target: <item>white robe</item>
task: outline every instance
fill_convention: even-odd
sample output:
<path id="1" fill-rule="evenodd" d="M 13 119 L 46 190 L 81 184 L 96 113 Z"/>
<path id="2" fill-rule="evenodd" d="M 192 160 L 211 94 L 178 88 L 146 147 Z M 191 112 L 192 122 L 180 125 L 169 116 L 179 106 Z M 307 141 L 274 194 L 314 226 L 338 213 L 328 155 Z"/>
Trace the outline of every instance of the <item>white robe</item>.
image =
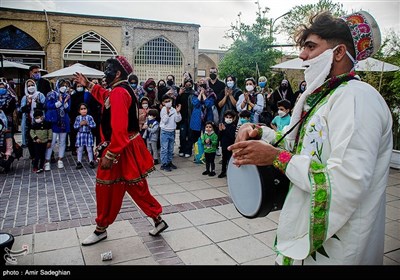
<path id="1" fill-rule="evenodd" d="M 385 191 L 387 184 L 392 147 L 392 119 L 391 114 L 383 98 L 372 86 L 357 80 L 352 80 L 337 88 L 324 104 L 318 108 L 305 124 L 308 132 L 303 136 L 303 146 L 300 153 L 292 157 L 286 169 L 286 176 L 293 182 L 280 215 L 277 233 L 277 243 L 276 248 L 278 252 L 277 263 L 282 264 L 282 255 L 292 258 L 295 264 L 323 265 L 327 264 L 350 265 L 379 265 L 383 264 L 385 222 Z M 311 159 L 320 162 L 326 167 L 330 197 L 328 197 L 329 205 L 327 212 L 326 234 L 323 247 L 329 258 L 319 253 L 316 254 L 316 262 L 310 255 L 311 242 L 310 238 L 312 189 L 310 167 Z M 292 143 L 286 143 L 289 148 Z"/>

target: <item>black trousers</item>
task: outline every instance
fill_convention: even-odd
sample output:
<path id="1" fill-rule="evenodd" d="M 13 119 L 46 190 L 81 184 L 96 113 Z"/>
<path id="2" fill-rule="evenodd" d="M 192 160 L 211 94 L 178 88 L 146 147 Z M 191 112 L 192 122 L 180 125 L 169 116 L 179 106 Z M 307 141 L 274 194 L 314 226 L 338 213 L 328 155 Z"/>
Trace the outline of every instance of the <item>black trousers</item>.
<path id="1" fill-rule="evenodd" d="M 205 157 L 206 165 L 206 171 L 215 171 L 215 160 L 216 152 L 211 152 L 213 153 L 204 153 Z M 211 170 L 210 168 L 211 166 Z"/>

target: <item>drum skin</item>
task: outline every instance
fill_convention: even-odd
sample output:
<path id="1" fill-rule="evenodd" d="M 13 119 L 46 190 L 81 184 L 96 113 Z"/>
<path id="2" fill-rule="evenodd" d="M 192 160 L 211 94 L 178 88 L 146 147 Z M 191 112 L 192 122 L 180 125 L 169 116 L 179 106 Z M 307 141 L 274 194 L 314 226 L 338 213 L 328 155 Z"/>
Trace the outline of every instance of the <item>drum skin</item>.
<path id="1" fill-rule="evenodd" d="M 252 218 L 263 217 L 274 211 L 281 210 L 289 188 L 289 181 L 287 177 L 271 165 L 267 166 L 243 165 L 238 167 L 233 164 L 233 157 L 228 164 L 227 177 L 229 192 L 235 207 L 240 214 L 247 218 Z"/>

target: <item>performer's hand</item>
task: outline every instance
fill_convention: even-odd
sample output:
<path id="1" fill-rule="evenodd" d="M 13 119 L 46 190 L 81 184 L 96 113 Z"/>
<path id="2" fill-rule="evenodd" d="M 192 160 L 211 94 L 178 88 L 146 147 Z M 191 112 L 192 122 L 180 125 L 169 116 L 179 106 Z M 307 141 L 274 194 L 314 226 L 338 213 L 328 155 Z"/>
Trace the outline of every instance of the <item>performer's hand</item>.
<path id="1" fill-rule="evenodd" d="M 238 166 L 238 167 L 242 165 L 251 164 L 260 166 L 271 165 L 275 157 L 278 153 L 279 149 L 261 140 L 248 140 L 246 141 L 236 142 L 236 143 L 228 147 L 228 150 L 233 150 L 233 163 Z"/>
<path id="2" fill-rule="evenodd" d="M 103 169 L 111 169 L 113 162 L 113 160 L 110 160 L 105 157 L 102 157 L 101 159 L 101 163 L 100 168 Z"/>
<path id="3" fill-rule="evenodd" d="M 74 80 L 75 82 L 80 84 L 87 88 L 90 82 L 89 81 L 86 76 L 81 73 L 76 72 L 74 75 Z"/>
<path id="4" fill-rule="evenodd" d="M 246 123 L 241 126 L 236 137 L 235 142 L 238 142 L 248 140 L 252 138 L 256 138 L 258 134 L 258 130 L 257 128 L 253 128 L 253 124 L 249 123 Z"/>

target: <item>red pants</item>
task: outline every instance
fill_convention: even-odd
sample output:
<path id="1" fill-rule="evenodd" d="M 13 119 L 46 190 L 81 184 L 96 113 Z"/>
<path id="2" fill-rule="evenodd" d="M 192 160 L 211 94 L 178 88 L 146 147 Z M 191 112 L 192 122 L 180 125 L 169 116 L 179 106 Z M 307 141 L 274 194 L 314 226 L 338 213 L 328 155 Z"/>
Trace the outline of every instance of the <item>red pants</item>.
<path id="1" fill-rule="evenodd" d="M 96 184 L 97 217 L 96 220 L 97 225 L 101 227 L 107 227 L 114 222 L 120 210 L 125 193 L 126 191 L 130 195 L 135 202 L 146 215 L 152 218 L 156 218 L 162 211 L 162 207 L 149 191 L 147 180 L 143 179 L 141 182 L 134 184 L 127 184 L 123 182 L 109 185 Z"/>

